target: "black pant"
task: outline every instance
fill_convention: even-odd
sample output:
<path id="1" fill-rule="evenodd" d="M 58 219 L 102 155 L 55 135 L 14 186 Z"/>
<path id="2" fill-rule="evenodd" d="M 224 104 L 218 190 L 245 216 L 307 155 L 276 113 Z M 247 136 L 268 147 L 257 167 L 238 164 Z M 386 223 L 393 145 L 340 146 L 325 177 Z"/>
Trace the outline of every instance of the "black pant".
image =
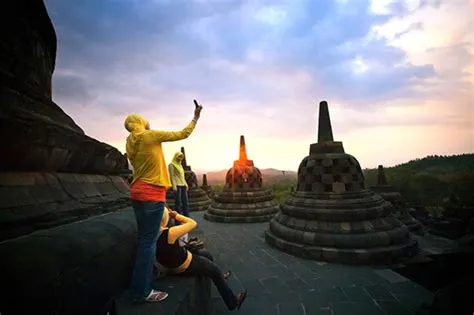
<path id="1" fill-rule="evenodd" d="M 202 250 L 192 251 L 193 256 L 189 267 L 183 272 L 179 275 L 186 276 L 205 276 L 211 278 L 221 296 L 229 310 L 235 309 L 237 305 L 237 300 L 233 292 L 227 283 L 224 277 L 223 273 L 217 265 L 213 261 L 213 257 L 209 252 Z"/>

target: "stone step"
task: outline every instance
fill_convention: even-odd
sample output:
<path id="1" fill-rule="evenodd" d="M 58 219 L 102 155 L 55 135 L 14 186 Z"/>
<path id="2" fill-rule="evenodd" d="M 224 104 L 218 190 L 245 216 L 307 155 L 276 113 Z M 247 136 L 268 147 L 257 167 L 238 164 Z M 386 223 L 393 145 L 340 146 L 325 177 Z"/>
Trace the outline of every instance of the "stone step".
<path id="1" fill-rule="evenodd" d="M 226 216 L 216 215 L 209 212 L 205 212 L 207 213 L 204 213 L 204 218 L 209 221 L 224 223 L 254 223 L 265 222 L 270 221 L 274 214 L 273 213 L 269 214 L 265 214 L 259 215 L 255 214 L 251 215 L 231 216 Z"/>
<path id="2" fill-rule="evenodd" d="M 393 263 L 400 259 L 415 255 L 419 252 L 417 240 L 411 236 L 405 243 L 393 245 L 368 248 L 337 248 L 330 246 L 312 246 L 299 244 L 294 242 L 282 239 L 269 230 L 265 230 L 265 240 L 269 245 L 292 255 L 298 256 L 307 259 L 346 264 L 380 264 Z"/>
<path id="3" fill-rule="evenodd" d="M 287 227 L 295 230 L 306 231 L 314 233 L 345 234 L 357 234 L 391 230 L 402 226 L 402 222 L 398 220 L 395 216 L 380 217 L 375 219 L 355 221 L 334 221 L 312 220 L 306 220 L 289 216 L 279 211 L 274 218 L 275 221 Z"/>

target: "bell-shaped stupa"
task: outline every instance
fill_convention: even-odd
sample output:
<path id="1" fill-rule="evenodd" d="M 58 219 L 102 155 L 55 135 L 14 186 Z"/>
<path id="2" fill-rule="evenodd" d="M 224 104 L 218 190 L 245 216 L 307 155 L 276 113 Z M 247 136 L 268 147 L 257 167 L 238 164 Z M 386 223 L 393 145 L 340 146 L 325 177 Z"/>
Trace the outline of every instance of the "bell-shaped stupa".
<path id="1" fill-rule="evenodd" d="M 384 168 L 382 165 L 379 165 L 377 175 L 377 184 L 370 187 L 371 190 L 377 193 L 383 197 L 387 201 L 391 203 L 394 207 L 394 214 L 402 223 L 406 225 L 411 232 L 422 232 L 424 229 L 423 225 L 410 214 L 410 212 L 415 212 L 416 210 L 408 207 L 400 192 L 397 191 L 396 188 L 388 183 Z"/>
<path id="2" fill-rule="evenodd" d="M 404 225 L 392 214 L 393 206 L 379 195 L 365 187 L 364 178 L 360 165 L 356 158 L 345 153 L 342 142 L 334 142 L 327 102 L 322 101 L 319 108 L 318 143 L 311 144 L 309 155 L 302 160 L 298 170 L 298 182 L 296 190 L 280 207 L 280 211 L 273 217 L 265 234 L 265 238 L 267 243 L 287 253 L 309 259 L 341 263 L 360 264 L 389 263 L 401 258 L 413 255 L 418 252 L 418 245 L 416 240 L 409 232 L 408 228 Z"/>
<path id="3" fill-rule="evenodd" d="M 260 222 L 269 221 L 278 210 L 278 206 L 274 201 L 273 193 L 269 190 L 263 188 L 263 181 L 261 172 L 247 156 L 245 141 L 244 136 L 240 136 L 240 149 L 239 160 L 234 161 L 233 167 L 229 169 L 226 175 L 226 182 L 223 192 L 215 195 L 212 204 L 204 215 L 204 218 L 210 221 L 234 223 L 253 222 Z"/>
<path id="4" fill-rule="evenodd" d="M 188 185 L 188 195 L 189 211 L 192 212 L 199 211 L 203 211 L 207 209 L 211 204 L 211 200 L 208 195 L 206 191 L 199 187 L 197 178 L 196 174 L 192 171 L 191 166 L 187 165 L 186 155 L 184 147 L 180 147 L 184 157 L 182 163 L 184 169 L 185 175 L 185 179 Z M 175 205 L 175 199 L 174 192 L 170 189 L 167 193 L 167 202 L 168 206 L 174 209 Z"/>

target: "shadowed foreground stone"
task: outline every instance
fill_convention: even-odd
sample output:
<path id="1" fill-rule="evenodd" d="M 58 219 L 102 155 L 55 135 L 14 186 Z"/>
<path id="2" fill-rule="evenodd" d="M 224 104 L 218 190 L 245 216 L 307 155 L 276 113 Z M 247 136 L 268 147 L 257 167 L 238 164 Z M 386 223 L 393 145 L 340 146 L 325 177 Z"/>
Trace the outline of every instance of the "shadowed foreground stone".
<path id="1" fill-rule="evenodd" d="M 197 178 L 196 174 L 192 171 L 191 166 L 187 165 L 186 155 L 184 147 L 181 147 L 181 151 L 184 156 L 182 163 L 185 173 L 185 179 L 188 185 L 189 190 L 188 191 L 189 211 L 192 212 L 199 211 L 203 211 L 209 208 L 211 201 L 206 191 L 199 187 Z M 175 205 L 175 192 L 170 189 L 167 193 L 167 202 L 168 206 L 174 209 Z"/>
<path id="2" fill-rule="evenodd" d="M 38 172 L 22 173 L 16 172 L 0 173 L 0 241 L 32 233 L 37 230 L 46 229 L 88 218 L 92 216 L 115 211 L 122 209 L 130 205 L 130 201 L 128 197 L 128 185 L 125 180 L 119 176 L 73 174 Z"/>
<path id="3" fill-rule="evenodd" d="M 262 222 L 270 220 L 277 211 L 278 207 L 274 200 L 273 193 L 269 190 L 263 189 L 262 184 L 263 184 L 262 175 L 259 169 L 255 167 L 252 160 L 248 160 L 246 150 L 244 136 L 240 136 L 240 149 L 239 160 L 234 161 L 233 167 L 227 172 L 226 179 L 226 183 L 223 192 L 214 196 L 212 204 L 208 211 L 204 214 L 204 218 L 210 221 L 231 223 L 252 222 Z"/>
<path id="4" fill-rule="evenodd" d="M 122 177 L 127 159 L 115 148 L 85 135 L 83 131 L 52 99 L 51 82 L 56 56 L 56 35 L 43 0 L 8 0 L 3 2 L 0 12 L 0 145 L 0 243 L 0 314 L 102 314 L 106 302 L 126 288 L 130 275 L 135 249 L 136 232 L 133 211 L 121 212 L 129 203 L 127 194 L 128 186 Z"/>
<path id="5" fill-rule="evenodd" d="M 401 222 L 407 226 L 410 231 L 415 232 L 420 232 L 424 229 L 421 223 L 413 217 L 411 216 L 410 212 L 415 210 L 409 208 L 399 192 L 391 185 L 389 185 L 386 176 L 383 166 L 379 164 L 378 168 L 377 181 L 377 185 L 369 187 L 372 191 L 377 193 L 394 206 L 395 215 Z"/>
<path id="6" fill-rule="evenodd" d="M 297 189 L 285 203 L 280 205 L 280 210 L 270 222 L 265 238 L 268 244 L 288 253 L 310 259 L 342 263 L 363 264 L 388 263 L 404 257 L 413 255 L 418 252 L 418 243 L 410 234 L 407 227 L 392 215 L 393 206 L 380 196 L 365 188 L 363 173 L 357 160 L 352 156 L 345 153 L 342 142 L 333 141 L 332 132 L 327 103 L 323 100 L 320 104 L 318 143 L 311 144 L 309 156 L 305 157 L 299 166 Z"/>
<path id="7" fill-rule="evenodd" d="M 136 224 L 132 209 L 128 209 L 91 218 L 71 224 L 36 232 L 32 234 L 0 243 L 0 300 L 1 314 L 104 314 L 105 304 L 114 296 L 119 295 L 128 285 L 132 271 L 136 241 Z"/>

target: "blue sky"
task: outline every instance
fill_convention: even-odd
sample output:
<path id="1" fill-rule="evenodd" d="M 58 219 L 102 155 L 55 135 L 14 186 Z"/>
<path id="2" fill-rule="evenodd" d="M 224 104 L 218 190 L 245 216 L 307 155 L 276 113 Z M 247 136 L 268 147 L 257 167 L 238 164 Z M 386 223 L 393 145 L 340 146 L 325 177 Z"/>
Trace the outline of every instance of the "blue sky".
<path id="1" fill-rule="evenodd" d="M 227 169 L 237 157 L 239 134 L 246 135 L 249 156 L 261 168 L 297 169 L 302 158 L 308 153 L 309 144 L 316 141 L 317 104 L 323 99 L 329 102 L 335 139 L 343 141 L 347 152 L 357 157 L 363 167 L 373 167 L 379 164 L 390 165 L 430 154 L 451 154 L 474 151 L 474 137 L 472 121 L 474 114 L 474 23 L 474 1 L 470 0 L 399 0 L 288 0 L 276 1 L 190 0 L 85 0 L 79 1 L 45 0 L 58 36 L 58 58 L 53 83 L 53 99 L 91 136 L 115 146 L 123 152 L 126 135 L 122 120 L 130 113 L 139 112 L 151 120 L 152 128 L 174 130 L 183 128 L 192 117 L 194 97 L 205 106 L 195 134 L 185 141 L 165 145 L 167 160 L 182 144 L 186 147 L 189 163 L 197 170 Z"/>

